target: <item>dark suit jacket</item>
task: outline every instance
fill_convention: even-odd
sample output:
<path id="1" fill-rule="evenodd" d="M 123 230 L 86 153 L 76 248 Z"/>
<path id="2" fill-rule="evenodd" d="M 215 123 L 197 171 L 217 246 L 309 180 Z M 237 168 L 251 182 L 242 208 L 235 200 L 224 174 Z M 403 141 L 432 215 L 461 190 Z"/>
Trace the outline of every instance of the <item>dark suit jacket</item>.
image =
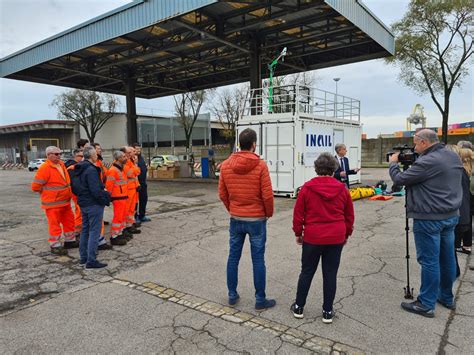
<path id="1" fill-rule="evenodd" d="M 342 168 L 340 165 L 340 157 L 336 155 L 335 157 L 338 162 L 339 166 L 339 168 L 335 171 L 334 178 L 346 184 L 349 189 L 349 180 L 348 176 L 358 174 L 355 171 L 350 169 L 349 166 L 349 161 L 347 157 L 343 157 L 344 165 L 344 169 L 346 173 L 346 177 L 345 178 L 341 177 L 340 173 L 342 172 Z"/>

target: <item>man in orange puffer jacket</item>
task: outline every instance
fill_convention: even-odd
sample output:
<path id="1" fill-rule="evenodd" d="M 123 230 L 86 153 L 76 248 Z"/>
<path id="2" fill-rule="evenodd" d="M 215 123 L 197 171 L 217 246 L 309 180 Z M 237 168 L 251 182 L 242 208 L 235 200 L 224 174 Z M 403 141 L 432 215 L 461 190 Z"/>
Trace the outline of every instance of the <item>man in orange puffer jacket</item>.
<path id="1" fill-rule="evenodd" d="M 273 216 L 274 202 L 272 187 L 269 173 L 266 163 L 255 153 L 257 138 L 256 132 L 251 129 L 246 129 L 239 134 L 239 143 L 241 151 L 233 154 L 222 164 L 219 183 L 219 195 L 230 214 L 230 247 L 227 265 L 227 281 L 229 304 L 234 306 L 240 298 L 237 292 L 238 276 L 238 267 L 246 235 L 248 234 L 250 240 L 256 301 L 255 308 L 260 310 L 272 307 L 276 304 L 275 300 L 266 298 L 265 290 L 266 284 L 266 271 L 264 258 L 266 238 L 266 227 L 267 219 Z"/>

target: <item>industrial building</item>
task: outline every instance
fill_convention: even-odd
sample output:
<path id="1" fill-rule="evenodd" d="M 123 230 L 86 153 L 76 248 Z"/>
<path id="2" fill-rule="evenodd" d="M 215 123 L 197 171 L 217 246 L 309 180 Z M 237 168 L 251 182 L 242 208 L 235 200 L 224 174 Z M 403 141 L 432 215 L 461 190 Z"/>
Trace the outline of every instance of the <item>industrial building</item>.
<path id="1" fill-rule="evenodd" d="M 79 136 L 79 130 L 76 122 L 67 120 L 40 120 L 38 121 L 26 122 L 22 123 L 0 126 L 0 162 L 21 163 L 25 164 L 30 160 L 44 157 L 45 148 L 51 145 L 55 145 L 61 147 L 67 151 L 74 146 Z"/>
<path id="2" fill-rule="evenodd" d="M 138 139 L 138 143 L 145 147 L 159 148 L 160 147 L 185 147 L 185 135 L 184 130 L 180 125 L 175 117 L 143 115 L 137 116 Z M 116 113 L 108 120 L 97 134 L 94 141 L 101 143 L 102 149 L 109 150 L 127 145 L 127 118 L 126 113 Z M 220 132 L 225 128 L 220 122 L 211 121 L 210 113 L 205 113 L 198 116 L 192 132 L 192 146 L 205 146 L 217 144 L 227 144 L 227 142 Z M 85 138 L 86 136 L 84 129 L 81 127 L 81 137 Z"/>

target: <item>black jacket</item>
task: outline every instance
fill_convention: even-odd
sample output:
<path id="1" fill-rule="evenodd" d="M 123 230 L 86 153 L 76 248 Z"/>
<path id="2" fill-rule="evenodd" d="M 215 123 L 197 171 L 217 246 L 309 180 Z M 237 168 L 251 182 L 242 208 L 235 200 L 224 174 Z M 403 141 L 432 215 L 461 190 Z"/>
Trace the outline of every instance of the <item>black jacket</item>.
<path id="1" fill-rule="evenodd" d="M 347 157 L 343 157 L 344 166 L 344 170 L 346 174 L 346 177 L 342 178 L 340 174 L 343 170 L 341 166 L 340 158 L 337 154 L 335 157 L 339 165 L 337 169 L 334 174 L 334 178 L 344 183 L 349 187 L 349 175 L 354 175 L 358 173 L 356 171 L 349 168 L 349 161 Z"/>
<path id="2" fill-rule="evenodd" d="M 97 205 L 101 206 L 110 205 L 110 194 L 104 189 L 104 185 L 100 180 L 100 168 L 94 165 L 90 161 L 86 160 L 77 164 L 74 169 L 74 177 L 72 181 L 72 188 L 73 192 L 77 197 L 78 203 L 81 208 Z"/>
<path id="3" fill-rule="evenodd" d="M 470 185 L 470 179 L 466 171 L 464 169 L 462 176 L 461 184 L 462 186 L 462 201 L 461 206 L 459 210 L 460 214 L 460 218 L 458 224 L 467 225 L 471 224 L 471 215 L 470 206 L 471 202 Z"/>
<path id="4" fill-rule="evenodd" d="M 147 171 L 147 166 L 145 161 L 142 155 L 141 154 L 137 156 L 138 158 L 137 164 L 140 169 L 140 174 L 138 177 L 139 182 L 141 186 L 142 186 L 146 185 Z"/>
<path id="5" fill-rule="evenodd" d="M 65 163 L 65 167 L 68 168 L 73 165 L 75 165 L 78 163 L 73 159 L 68 159 Z M 71 185 L 75 176 L 74 169 L 68 169 L 67 171 L 70 177 Z"/>

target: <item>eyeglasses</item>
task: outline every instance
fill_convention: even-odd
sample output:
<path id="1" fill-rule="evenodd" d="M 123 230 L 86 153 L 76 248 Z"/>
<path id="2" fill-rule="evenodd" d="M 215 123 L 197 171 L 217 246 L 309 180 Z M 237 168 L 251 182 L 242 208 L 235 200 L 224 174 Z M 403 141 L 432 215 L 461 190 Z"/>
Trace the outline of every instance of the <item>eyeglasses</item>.
<path id="1" fill-rule="evenodd" d="M 60 153 L 50 153 L 48 154 L 52 154 L 57 156 L 60 156 L 62 154 Z"/>

